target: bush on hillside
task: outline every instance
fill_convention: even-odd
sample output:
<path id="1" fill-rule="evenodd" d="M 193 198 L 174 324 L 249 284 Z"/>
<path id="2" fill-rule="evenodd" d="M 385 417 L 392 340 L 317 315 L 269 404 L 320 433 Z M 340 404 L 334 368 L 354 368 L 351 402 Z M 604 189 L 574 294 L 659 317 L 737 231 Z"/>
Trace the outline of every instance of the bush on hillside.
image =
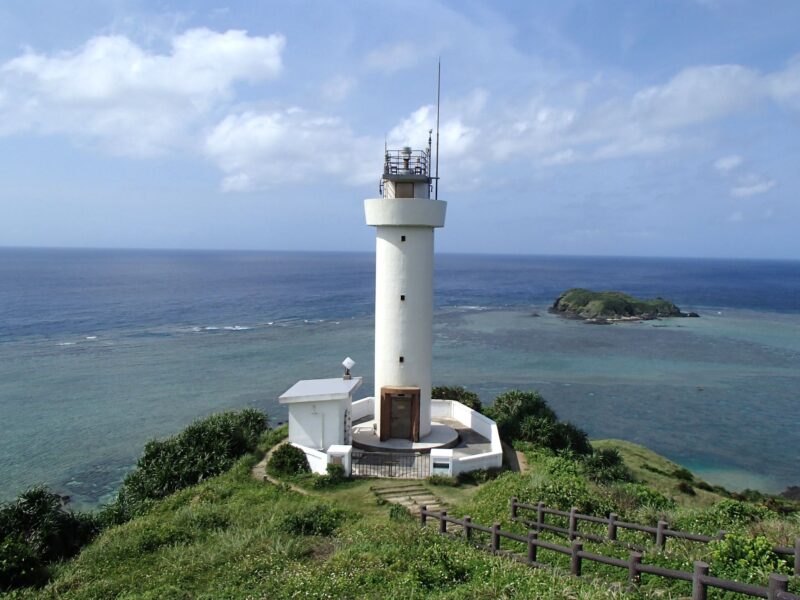
<path id="1" fill-rule="evenodd" d="M 148 442 L 135 468 L 124 480 L 116 500 L 104 510 L 104 518 L 111 523 L 121 523 L 144 511 L 154 501 L 165 497 L 177 491 L 219 474 L 229 469 L 237 459 L 247 453 L 255 450 L 262 434 L 269 427 L 265 413 L 252 409 L 219 413 L 193 423 L 180 433 L 165 440 L 155 440 Z"/>
<path id="2" fill-rule="evenodd" d="M 556 414 L 538 392 L 527 392 L 513 390 L 496 397 L 493 406 L 485 412 L 497 423 L 500 436 L 509 441 L 519 440 L 530 442 L 535 445 L 558 451 L 569 451 L 579 455 L 587 455 L 593 453 L 586 432 L 571 423 L 558 421 Z"/>
<path id="3" fill-rule="evenodd" d="M 326 475 L 315 476 L 313 482 L 313 488 L 320 489 L 334 486 L 348 480 L 345 474 L 343 465 L 339 464 L 328 464 L 326 468 Z"/>
<path id="4" fill-rule="evenodd" d="M 501 474 L 505 471 L 504 467 L 490 467 L 490 468 L 458 473 L 457 477 L 456 477 L 458 484 L 465 484 L 478 485 L 497 478 Z"/>
<path id="5" fill-rule="evenodd" d="M 584 457 L 584 466 L 587 477 L 597 483 L 607 483 L 633 480 L 633 475 L 624 462 L 621 455 L 617 449 L 613 448 L 608 448 L 604 449 L 596 450 L 591 454 Z"/>
<path id="6" fill-rule="evenodd" d="M 339 509 L 333 508 L 325 504 L 318 503 L 307 506 L 294 513 L 285 516 L 281 524 L 281 529 L 287 533 L 299 535 L 312 535 L 327 536 L 332 534 L 344 518 L 344 512 Z"/>
<path id="7" fill-rule="evenodd" d="M 753 538 L 745 535 L 729 534 L 722 540 L 710 542 L 709 546 L 711 553 L 711 564 L 716 576 L 729 578 L 734 580 L 761 584 L 771 573 L 787 573 L 787 562 L 772 551 L 772 544 L 766 537 L 760 536 Z"/>
<path id="8" fill-rule="evenodd" d="M 24 492 L 14 501 L 0 505 L 0 589 L 40 583 L 46 576 L 46 564 L 74 556 L 86 544 L 93 539 L 100 529 L 98 520 L 91 515 L 66 510 L 62 498 L 44 487 L 34 487 Z"/>
<path id="9" fill-rule="evenodd" d="M 614 506 L 617 513 L 625 517 L 640 509 L 645 509 L 651 512 L 661 513 L 675 509 L 676 505 L 674 500 L 643 484 L 628 482 L 602 488 L 607 494 L 610 503 Z"/>
<path id="10" fill-rule="evenodd" d="M 292 476 L 311 472 L 306 455 L 303 451 L 290 444 L 286 443 L 278 447 L 273 453 L 267 465 L 267 470 L 272 474 L 276 476 Z"/>
<path id="11" fill-rule="evenodd" d="M 482 406 L 478 395 L 468 390 L 461 386 L 437 386 L 432 388 L 431 397 L 437 399 L 444 399 L 457 401 L 478 412 L 482 412 Z"/>

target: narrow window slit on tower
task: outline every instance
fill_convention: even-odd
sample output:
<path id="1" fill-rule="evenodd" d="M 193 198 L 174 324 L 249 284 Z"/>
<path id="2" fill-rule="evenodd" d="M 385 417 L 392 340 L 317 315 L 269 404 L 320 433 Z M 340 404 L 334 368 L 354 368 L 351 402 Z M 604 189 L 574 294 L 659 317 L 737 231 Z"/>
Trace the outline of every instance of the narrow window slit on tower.
<path id="1" fill-rule="evenodd" d="M 403 235 L 401 237 L 401 242 L 405 242 L 406 241 L 406 237 L 407 236 Z"/>
<path id="2" fill-rule="evenodd" d="M 399 362 L 402 363 L 404 362 L 404 356 L 400 356 L 399 358 Z"/>
<path id="3" fill-rule="evenodd" d="M 400 297 L 401 302 L 402 301 L 405 301 L 405 296 L 403 293 Z"/>

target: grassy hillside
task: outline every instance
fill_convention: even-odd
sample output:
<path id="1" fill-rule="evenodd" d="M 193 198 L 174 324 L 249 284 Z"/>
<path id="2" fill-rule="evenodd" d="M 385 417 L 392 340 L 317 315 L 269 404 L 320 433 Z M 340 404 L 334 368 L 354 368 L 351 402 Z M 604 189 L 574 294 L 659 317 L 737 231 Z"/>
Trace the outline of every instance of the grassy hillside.
<path id="1" fill-rule="evenodd" d="M 673 497 L 680 506 L 702 508 L 707 507 L 725 498 L 720 487 L 714 490 L 714 487 L 698 478 L 684 468 L 645 447 L 628 441 L 610 439 L 593 441 L 592 446 L 598 449 L 614 449 L 618 451 L 635 478 L 661 493 Z M 683 483 L 691 486 L 689 491 Z"/>
<path id="2" fill-rule="evenodd" d="M 581 513 L 602 516 L 615 511 L 621 520 L 654 526 L 662 518 L 674 529 L 714 536 L 723 529 L 729 534 L 725 541 L 707 545 L 670 539 L 665 553 L 655 547 L 651 536 L 639 532 L 621 531 L 618 538 L 623 544 L 584 542 L 585 550 L 626 560 L 630 549 L 625 544 L 636 544 L 644 549 L 644 563 L 691 572 L 694 560 L 709 562 L 713 576 L 764 585 L 771 571 L 792 575 L 792 566 L 769 550 L 774 546 L 792 546 L 800 533 L 800 516 L 797 512 L 787 515 L 779 514 L 761 502 L 744 502 L 700 489 L 695 496 L 679 491 L 674 482 L 685 482 L 688 474 L 697 486 L 698 480 L 666 459 L 640 446 L 616 440 L 606 440 L 595 444 L 606 449 L 616 448 L 630 464 L 636 481 L 616 481 L 601 483 L 593 481 L 585 463 L 524 444 L 517 444 L 525 453 L 530 469 L 524 474 L 509 472 L 482 486 L 474 496 L 454 510 L 453 514 L 468 515 L 476 522 L 485 524 L 500 523 L 503 529 L 524 535 L 528 528 L 511 518 L 507 499 L 515 496 L 522 502 L 533 504 L 542 501 L 551 507 L 566 510 L 576 506 Z M 683 598 L 691 594 L 688 584 L 655 577 L 645 577 L 639 591 L 645 597 Z M 600 578 L 610 586 L 624 586 L 627 573 L 621 569 L 593 563 L 585 565 L 584 574 Z M 563 569 L 569 569 L 569 557 L 551 552 L 540 552 L 540 560 Z M 567 547 L 571 544 L 563 534 L 542 533 L 541 538 Z M 581 523 L 579 530 L 604 536 L 605 525 Z M 732 600 L 742 596 L 711 591 L 709 598 Z M 546 522 L 563 527 L 568 526 L 565 518 L 549 516 Z M 524 553 L 523 545 L 504 540 L 504 548 Z M 789 588 L 797 594 L 800 589 L 800 578 L 794 577 Z M 536 521 L 535 510 L 522 515 Z M 660 470 L 656 473 L 645 466 Z"/>
<path id="3" fill-rule="evenodd" d="M 15 598 L 106 599 L 270 598 L 471 598 L 520 597 L 549 599 L 580 598 L 622 598 L 620 590 L 596 590 L 590 581 L 577 581 L 547 570 L 533 570 L 420 528 L 415 520 L 389 517 L 389 506 L 378 506 L 368 492 L 368 481 L 345 484 L 343 488 L 308 497 L 254 480 L 249 472 L 256 459 L 248 456 L 226 474 L 177 493 L 157 505 L 149 514 L 108 530 L 75 559 L 59 568 L 54 581 L 41 590 L 25 590 L 7 596 Z M 321 526 L 317 535 L 298 534 L 298 522 Z"/>
<path id="4" fill-rule="evenodd" d="M 566 575 L 566 558 L 543 550 L 538 558 L 557 569 L 533 569 L 436 533 L 434 527 L 423 529 L 399 507 L 379 502 L 370 488 L 376 481 L 356 480 L 320 487 L 314 476 L 302 475 L 291 480 L 303 487 L 303 494 L 253 478 L 251 470 L 265 450 L 285 433 L 280 431 L 265 435 L 259 453 L 243 456 L 230 471 L 156 501 L 142 514 L 125 523 L 108 528 L 75 558 L 54 567 L 52 580 L 42 589 L 27 588 L 8 593 L 1 598 L 93 599 L 344 598 L 538 598 L 542 599 L 681 598 L 687 594 L 686 585 L 647 577 L 638 591 L 627 593 L 624 571 L 586 563 L 582 580 Z M 505 530 L 526 531 L 523 525 L 511 521 L 507 503 L 512 495 L 531 504 L 541 500 L 557 508 L 579 507 L 582 512 L 602 515 L 615 510 L 623 519 L 650 524 L 664 517 L 677 528 L 704 533 L 725 529 L 734 533 L 730 545 L 702 546 L 670 540 L 666 553 L 655 551 L 649 538 L 636 534 L 621 534 L 621 539 L 646 546 L 645 562 L 686 570 L 696 558 L 710 561 L 714 575 L 763 584 L 769 571 L 791 572 L 789 567 L 763 548 L 775 544 L 789 544 L 800 532 L 798 515 L 780 516 L 761 504 L 739 502 L 708 492 L 692 496 L 676 490 L 676 481 L 687 482 L 687 475 L 674 464 L 638 445 L 607 439 L 595 445 L 619 450 L 640 482 L 608 481 L 591 472 L 595 463 L 571 454 L 561 455 L 524 443 L 516 445 L 526 456 L 530 470 L 526 474 L 507 472 L 484 484 L 426 485 L 452 506 L 451 514 L 470 515 L 476 523 L 500 522 Z M 628 550 L 620 545 L 588 543 L 586 548 L 609 556 L 626 557 Z M 558 535 L 542 534 L 561 546 L 570 543 Z M 506 550 L 524 551 L 507 540 L 502 543 Z M 734 600 L 735 596 L 713 595 L 709 598 Z"/>

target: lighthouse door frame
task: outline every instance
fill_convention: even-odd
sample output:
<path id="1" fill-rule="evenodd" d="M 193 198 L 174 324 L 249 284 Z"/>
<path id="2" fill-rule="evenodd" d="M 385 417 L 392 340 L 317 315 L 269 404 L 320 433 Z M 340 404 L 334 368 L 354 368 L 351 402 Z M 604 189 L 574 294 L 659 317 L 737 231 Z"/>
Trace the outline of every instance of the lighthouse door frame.
<path id="1" fill-rule="evenodd" d="M 380 413 L 380 441 L 388 441 L 391 437 L 392 405 L 394 396 L 401 396 L 405 399 L 411 398 L 411 428 L 409 437 L 399 439 L 410 439 L 414 442 L 419 442 L 420 436 L 420 402 L 421 390 L 417 387 L 398 387 L 386 386 L 381 388 Z"/>

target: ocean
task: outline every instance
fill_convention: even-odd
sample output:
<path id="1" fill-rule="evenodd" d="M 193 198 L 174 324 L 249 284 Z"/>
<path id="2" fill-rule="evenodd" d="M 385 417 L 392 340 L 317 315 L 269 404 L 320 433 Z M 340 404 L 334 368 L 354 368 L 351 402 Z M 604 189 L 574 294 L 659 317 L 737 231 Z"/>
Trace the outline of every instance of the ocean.
<path id="1" fill-rule="evenodd" d="M 147 440 L 176 433 L 194 419 L 216 411 L 252 406 L 266 411 L 276 424 L 287 417 L 276 398 L 298 379 L 339 376 L 346 355 L 358 362 L 353 373 L 366 377 L 362 395 L 370 395 L 373 353 L 374 255 L 341 253 L 24 249 L 0 249 L 0 499 L 10 499 L 26 487 L 41 482 L 72 498 L 76 507 L 91 507 L 108 501 Z M 559 415 L 587 430 L 592 438 L 616 437 L 644 444 L 715 482 L 736 489 L 751 487 L 775 493 L 800 482 L 800 261 L 457 255 L 436 256 L 434 378 L 436 384 L 463 385 L 479 393 L 484 404 L 509 388 L 540 390 Z M 702 317 L 599 326 L 561 319 L 546 310 L 562 290 L 575 286 L 619 290 L 646 297 L 662 296 Z"/>

